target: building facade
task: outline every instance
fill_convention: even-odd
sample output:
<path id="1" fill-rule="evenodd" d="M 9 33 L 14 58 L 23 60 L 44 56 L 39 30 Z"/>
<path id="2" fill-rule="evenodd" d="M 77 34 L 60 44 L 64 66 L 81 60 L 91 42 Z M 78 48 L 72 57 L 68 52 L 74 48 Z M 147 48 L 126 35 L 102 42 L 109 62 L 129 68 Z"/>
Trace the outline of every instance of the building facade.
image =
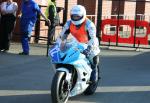
<path id="1" fill-rule="evenodd" d="M 129 1 L 121 0 L 103 0 L 102 3 L 102 20 L 109 18 L 109 19 L 114 18 L 119 18 L 117 17 L 124 19 L 135 20 L 135 18 L 137 19 L 144 20 L 150 22 L 150 0 L 149 1 L 143 0 L 136 0 L 135 2 L 128 0 Z M 87 11 L 87 15 L 96 23 L 98 0 L 56 0 L 56 4 L 58 7 L 62 7 L 65 8 L 65 4 L 69 4 L 67 6 L 67 19 L 71 18 L 70 17 L 69 13 L 70 9 L 73 5 L 78 4 L 84 5 Z M 16 40 L 20 38 L 19 25 L 19 18 L 18 18 L 16 23 L 16 27 L 15 27 L 13 36 L 14 40 Z M 47 36 L 47 27 L 45 26 L 45 22 L 41 21 L 40 24 L 40 36 Z M 38 4 L 43 6 L 42 9 L 44 13 L 45 11 L 45 7 L 43 7 L 48 5 L 47 0 L 35 0 Z M 61 22 L 63 22 L 64 16 L 64 12 L 63 10 L 60 14 Z M 19 9 L 20 10 L 21 2 L 23 0 L 13 0 L 18 3 Z M 56 32 L 57 33 L 59 33 L 61 29 Z M 4 1 L 6 0 L 0 0 L 0 2 Z M 33 31 L 33 35 L 37 35 L 34 33 Z M 20 11 L 19 10 L 18 13 L 19 14 Z"/>

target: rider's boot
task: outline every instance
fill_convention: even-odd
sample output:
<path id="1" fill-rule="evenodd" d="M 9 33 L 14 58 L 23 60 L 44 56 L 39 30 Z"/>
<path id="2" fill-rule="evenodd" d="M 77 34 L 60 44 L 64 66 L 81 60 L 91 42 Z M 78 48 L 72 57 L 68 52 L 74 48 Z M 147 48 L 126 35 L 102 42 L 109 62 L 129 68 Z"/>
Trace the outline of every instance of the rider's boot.
<path id="1" fill-rule="evenodd" d="M 91 75 L 90 80 L 92 83 L 96 83 L 98 80 L 98 70 L 97 66 L 92 66 L 92 71 Z"/>
<path id="2" fill-rule="evenodd" d="M 99 67 L 98 69 L 99 61 L 99 56 L 95 56 L 93 59 L 93 63 L 91 67 L 92 67 L 92 71 L 90 79 L 91 82 L 96 83 L 98 81 L 99 77 L 98 78 L 99 74 L 98 76 L 99 70 L 98 71 Z"/>

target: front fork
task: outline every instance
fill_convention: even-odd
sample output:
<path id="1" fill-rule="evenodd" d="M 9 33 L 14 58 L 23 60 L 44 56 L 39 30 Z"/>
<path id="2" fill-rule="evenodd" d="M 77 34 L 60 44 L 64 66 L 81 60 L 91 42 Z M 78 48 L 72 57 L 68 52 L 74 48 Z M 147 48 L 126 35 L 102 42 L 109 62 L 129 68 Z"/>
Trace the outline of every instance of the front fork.
<path id="1" fill-rule="evenodd" d="M 71 79 L 72 75 L 69 71 L 68 69 L 64 68 L 61 67 L 61 68 L 56 69 L 56 72 L 65 72 L 65 76 L 66 74 L 65 79 L 65 83 L 63 84 L 65 84 L 64 88 L 65 90 L 70 92 L 71 86 L 72 88 Z"/>
<path id="2" fill-rule="evenodd" d="M 73 74 L 69 73 L 69 70 L 65 68 L 61 67 L 62 68 L 59 68 L 55 71 L 57 72 L 61 71 L 59 72 L 65 72 L 66 76 L 66 79 L 69 83 L 71 81 L 71 77 L 72 75 Z"/>

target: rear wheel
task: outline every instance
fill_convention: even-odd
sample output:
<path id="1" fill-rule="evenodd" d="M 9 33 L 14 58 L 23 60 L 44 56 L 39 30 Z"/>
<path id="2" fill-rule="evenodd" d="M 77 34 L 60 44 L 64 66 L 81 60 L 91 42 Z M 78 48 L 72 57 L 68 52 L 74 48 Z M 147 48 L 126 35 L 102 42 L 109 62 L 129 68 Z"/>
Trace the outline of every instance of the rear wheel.
<path id="1" fill-rule="evenodd" d="M 69 87 L 67 81 L 65 79 L 65 75 L 66 77 L 65 72 L 57 72 L 54 77 L 52 82 L 51 91 L 52 102 L 55 103 L 66 103 L 68 99 L 69 95 Z"/>

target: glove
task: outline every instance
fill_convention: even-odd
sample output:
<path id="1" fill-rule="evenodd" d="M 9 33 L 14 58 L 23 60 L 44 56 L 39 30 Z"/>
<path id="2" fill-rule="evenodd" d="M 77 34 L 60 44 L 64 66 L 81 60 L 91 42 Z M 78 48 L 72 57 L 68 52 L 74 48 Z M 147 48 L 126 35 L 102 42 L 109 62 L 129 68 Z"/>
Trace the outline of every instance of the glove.
<path id="1" fill-rule="evenodd" d="M 83 53 L 86 57 L 90 57 L 89 56 L 91 52 L 91 46 L 88 46 L 87 49 L 84 50 Z"/>

